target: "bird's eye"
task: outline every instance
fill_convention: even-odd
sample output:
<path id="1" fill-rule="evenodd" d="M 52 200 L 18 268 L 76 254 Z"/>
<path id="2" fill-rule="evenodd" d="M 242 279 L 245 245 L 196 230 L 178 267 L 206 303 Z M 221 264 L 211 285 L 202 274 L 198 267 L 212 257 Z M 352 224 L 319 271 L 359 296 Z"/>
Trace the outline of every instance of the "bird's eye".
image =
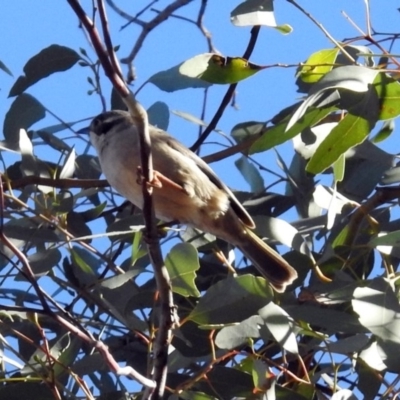
<path id="1" fill-rule="evenodd" d="M 91 131 L 98 135 L 101 135 L 103 130 L 102 125 L 103 127 L 103 122 L 101 118 L 99 117 L 97 117 L 92 120 L 92 122 L 90 128 Z"/>

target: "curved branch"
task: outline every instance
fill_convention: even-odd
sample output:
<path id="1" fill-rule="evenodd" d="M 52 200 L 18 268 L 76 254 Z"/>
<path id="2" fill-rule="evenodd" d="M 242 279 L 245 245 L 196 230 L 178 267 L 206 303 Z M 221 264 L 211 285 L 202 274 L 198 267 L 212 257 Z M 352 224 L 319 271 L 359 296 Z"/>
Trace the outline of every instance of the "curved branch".
<path id="1" fill-rule="evenodd" d="M 148 241 L 148 251 L 154 270 L 161 306 L 160 322 L 154 346 L 153 369 L 151 375 L 153 384 L 147 384 L 148 390 L 144 398 L 158 399 L 163 397 L 166 381 L 169 347 L 172 335 L 171 329 L 174 322 L 173 315 L 174 304 L 169 274 L 164 264 L 159 241 L 152 196 L 152 188 L 150 184 L 153 180 L 153 167 L 151 153 L 151 144 L 146 111 L 133 97 L 123 79 L 119 65 L 112 46 L 103 0 L 97 0 L 104 37 L 107 47 L 106 51 L 94 23 L 87 16 L 77 0 L 67 0 L 87 31 L 104 70 L 108 77 L 126 105 L 138 130 L 140 143 L 141 167 L 144 178 L 142 187 L 143 201 L 143 211 Z M 180 0 L 165 8 L 164 12 L 153 20 L 157 22 L 155 26 L 173 12 L 173 8 L 187 3 L 191 0 Z M 117 373 L 121 374 L 122 369 L 115 363 L 113 370 L 117 369 Z M 127 372 L 132 376 L 132 371 Z M 151 22 L 147 26 L 152 27 Z"/>
<path id="2" fill-rule="evenodd" d="M 216 127 L 226 108 L 230 102 L 233 95 L 237 86 L 237 83 L 230 85 L 226 93 L 223 98 L 219 107 L 215 114 L 210 123 L 194 144 L 192 145 L 191 150 L 196 151 L 206 139 L 209 135 Z M 248 46 L 243 56 L 244 59 L 249 59 L 254 49 L 258 36 L 260 30 L 260 26 L 254 26 L 251 31 L 251 34 Z"/>
<path id="3" fill-rule="evenodd" d="M 169 5 L 163 10 L 154 18 L 148 22 L 142 27 L 142 31 L 139 36 L 134 46 L 129 55 L 125 58 L 120 61 L 127 64 L 131 64 L 136 56 L 140 50 L 149 32 L 155 28 L 164 21 L 170 17 L 172 13 L 181 7 L 191 2 L 191 0 L 176 0 Z"/>

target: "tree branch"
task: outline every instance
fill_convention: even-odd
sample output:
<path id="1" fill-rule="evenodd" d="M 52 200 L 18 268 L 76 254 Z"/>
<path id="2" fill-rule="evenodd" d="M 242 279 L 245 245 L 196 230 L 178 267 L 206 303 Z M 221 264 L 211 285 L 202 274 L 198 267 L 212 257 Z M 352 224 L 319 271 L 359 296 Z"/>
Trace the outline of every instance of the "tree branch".
<path id="1" fill-rule="evenodd" d="M 211 121 L 207 127 L 194 144 L 192 145 L 191 150 L 196 151 L 206 139 L 209 135 L 216 127 L 226 108 L 230 102 L 233 95 L 237 87 L 237 83 L 230 85 L 226 93 L 223 98 L 221 103 L 219 107 Z M 248 46 L 243 56 L 244 59 L 249 59 L 254 49 L 258 36 L 260 30 L 260 26 L 254 26 L 251 31 L 251 34 Z"/>
<path id="2" fill-rule="evenodd" d="M 134 99 L 123 79 L 113 48 L 104 7 L 102 0 L 97 1 L 101 18 L 102 28 L 108 52 L 106 52 L 98 32 L 94 24 L 85 13 L 77 0 L 67 0 L 88 32 L 103 69 L 117 91 L 121 96 L 131 115 L 139 132 L 141 163 L 142 172 L 144 177 L 142 189 L 143 199 L 143 211 L 145 222 L 148 246 L 148 251 L 153 267 L 159 293 L 161 308 L 160 323 L 154 346 L 154 355 L 152 377 L 155 383 L 154 385 L 147 384 L 148 390 L 143 398 L 158 399 L 163 397 L 167 372 L 167 366 L 169 347 L 172 335 L 171 330 L 173 323 L 173 298 L 169 275 L 163 261 L 156 225 L 152 194 L 152 188 L 150 184 L 153 180 L 153 167 L 151 153 L 151 144 L 146 110 Z M 171 13 L 176 7 L 190 0 L 177 1 L 166 8 L 161 16 L 159 15 L 153 20 L 154 26 L 168 17 L 167 12 Z M 119 368 L 117 373 L 121 374 L 121 370 L 116 364 L 112 368 Z M 153 25 L 149 22 L 148 27 Z"/>
<path id="3" fill-rule="evenodd" d="M 150 31 L 157 27 L 157 26 L 170 17 L 172 13 L 181 7 L 191 2 L 191 0 L 176 0 L 169 5 L 163 10 L 154 18 L 148 22 L 142 27 L 142 31 L 139 36 L 132 50 L 128 56 L 120 61 L 127 64 L 131 64 L 138 53 Z"/>

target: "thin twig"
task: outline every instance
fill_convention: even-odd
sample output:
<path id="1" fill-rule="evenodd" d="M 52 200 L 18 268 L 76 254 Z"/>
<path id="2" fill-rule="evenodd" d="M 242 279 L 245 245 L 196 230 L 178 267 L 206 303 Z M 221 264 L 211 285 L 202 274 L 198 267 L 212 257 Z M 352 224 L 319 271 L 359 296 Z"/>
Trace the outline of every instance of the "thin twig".
<path id="1" fill-rule="evenodd" d="M 112 44 L 107 17 L 103 1 L 99 0 L 97 2 L 102 28 L 103 26 L 103 34 L 104 42 L 106 46 L 109 58 L 114 71 L 117 72 L 121 80 L 123 80 L 123 76 L 121 68 L 115 53 L 114 48 Z"/>
<path id="2" fill-rule="evenodd" d="M 206 139 L 209 135 L 216 127 L 226 108 L 229 104 L 238 84 L 236 83 L 230 85 L 226 93 L 223 98 L 219 107 L 211 121 L 207 127 L 191 148 L 192 151 L 196 151 Z M 251 34 L 248 46 L 243 56 L 244 59 L 249 59 L 254 49 L 258 36 L 260 30 L 260 26 L 254 26 L 251 31 Z"/>
<path id="3" fill-rule="evenodd" d="M 286 0 L 298 9 L 310 19 L 313 23 L 317 25 L 328 38 L 330 40 L 339 48 L 342 52 L 352 63 L 356 64 L 356 62 L 354 59 L 337 40 L 325 29 L 323 25 L 319 22 L 308 12 L 303 8 L 294 0 Z"/>
<path id="4" fill-rule="evenodd" d="M 93 22 L 87 15 L 77 0 L 67 0 L 67 1 L 88 33 L 91 41 L 101 64 L 107 77 L 109 78 L 115 88 L 122 97 L 126 97 L 130 95 L 129 91 L 125 83 L 121 78 L 118 73 L 118 72 L 113 69 L 113 66 L 109 58 L 106 50 L 102 42 L 98 31 Z"/>
<path id="5" fill-rule="evenodd" d="M 117 14 L 126 19 L 131 23 L 135 23 L 140 26 L 144 27 L 146 23 L 145 22 L 138 19 L 139 16 L 143 11 L 139 13 L 135 17 L 130 15 L 116 6 L 114 2 L 111 0 L 106 0 L 106 2 Z M 144 8 L 144 12 L 148 7 L 148 5 Z"/>
<path id="6" fill-rule="evenodd" d="M 30 175 L 32 176 L 26 176 L 16 180 L 9 180 L 5 175 L 0 175 L 1 180 L 6 187 L 2 190 L 19 189 L 23 188 L 29 185 L 40 185 L 63 189 L 76 188 L 84 188 L 82 189 L 98 187 L 99 188 L 104 187 L 108 187 L 109 183 L 105 180 L 87 179 L 58 179 L 46 178 L 38 176 Z"/>
<path id="7" fill-rule="evenodd" d="M 137 128 L 139 135 L 142 173 L 144 178 L 142 190 L 143 198 L 143 212 L 148 240 L 148 252 L 153 266 L 158 289 L 161 306 L 160 322 L 154 346 L 154 355 L 152 376 L 154 381 L 149 380 L 146 386 L 150 388 L 144 398 L 155 399 L 163 398 L 167 372 L 167 365 L 169 346 L 172 335 L 171 330 L 173 322 L 173 312 L 174 306 L 171 285 L 167 269 L 164 265 L 157 232 L 152 195 L 152 188 L 150 184 L 153 180 L 153 172 L 151 152 L 151 144 L 148 123 L 147 114 L 143 107 L 131 96 L 128 88 L 123 80 L 122 76 L 115 67 L 116 59 L 110 61 L 112 54 L 106 52 L 97 30 L 93 23 L 84 12 L 77 0 L 67 0 L 88 32 L 101 64 L 114 87 L 121 96 L 129 111 Z M 102 0 L 97 0 L 100 5 L 99 9 L 103 8 L 104 15 L 101 19 L 104 38 L 108 41 L 108 49 L 113 49 L 104 8 L 101 4 Z M 156 25 L 168 17 L 167 12 L 172 13 L 175 7 L 188 2 L 188 0 L 173 3 L 164 10 L 164 15 L 156 17 Z M 113 369 L 118 369 L 118 373 L 122 374 L 122 370 L 116 362 Z M 128 370 L 129 375 L 132 375 L 132 371 Z M 149 22 L 148 27 L 153 25 Z"/>
<path id="8" fill-rule="evenodd" d="M 142 31 L 139 36 L 134 46 L 129 55 L 125 58 L 120 60 L 122 62 L 131 65 L 134 59 L 140 50 L 149 32 L 155 28 L 164 21 L 170 17 L 173 12 L 191 2 L 191 0 L 176 0 L 169 5 L 163 10 L 154 18 L 143 26 Z"/>
<path id="9" fill-rule="evenodd" d="M 203 23 L 203 18 L 205 13 L 208 0 L 202 0 L 197 18 L 195 21 L 187 17 L 174 14 L 171 14 L 170 17 L 194 24 L 200 31 L 205 38 L 207 42 L 208 47 L 208 51 L 212 53 L 219 53 L 215 47 L 212 42 L 212 36 Z M 160 13 L 160 11 L 156 9 L 150 9 L 155 12 Z"/>

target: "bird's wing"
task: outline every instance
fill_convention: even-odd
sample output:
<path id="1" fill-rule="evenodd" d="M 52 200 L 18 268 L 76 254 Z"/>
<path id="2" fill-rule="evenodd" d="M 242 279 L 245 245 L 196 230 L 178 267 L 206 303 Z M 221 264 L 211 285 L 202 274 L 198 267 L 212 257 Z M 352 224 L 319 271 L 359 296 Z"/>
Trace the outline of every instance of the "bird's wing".
<path id="1" fill-rule="evenodd" d="M 229 188 L 223 183 L 209 166 L 199 157 L 193 152 L 184 145 L 170 135 L 166 134 L 168 138 L 167 141 L 168 146 L 184 155 L 194 161 L 196 165 L 209 179 L 213 183 L 219 188 L 227 193 L 229 198 L 232 209 L 234 210 L 236 214 L 245 225 L 250 228 L 254 228 L 255 226 L 254 222 L 251 217 Z"/>

